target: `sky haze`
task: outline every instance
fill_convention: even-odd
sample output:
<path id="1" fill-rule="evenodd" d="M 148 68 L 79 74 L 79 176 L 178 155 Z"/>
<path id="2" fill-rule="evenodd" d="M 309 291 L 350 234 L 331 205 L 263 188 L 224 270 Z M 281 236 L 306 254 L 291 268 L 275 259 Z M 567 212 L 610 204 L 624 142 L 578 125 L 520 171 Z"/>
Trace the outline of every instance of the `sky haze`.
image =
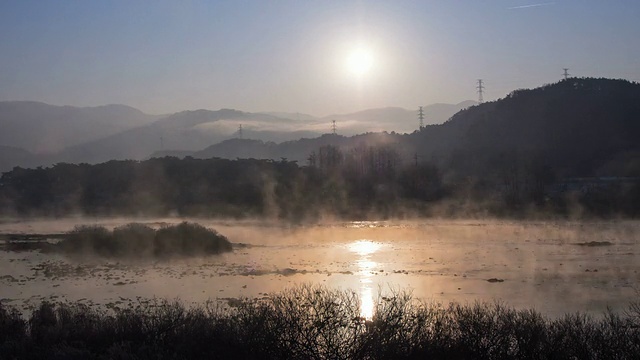
<path id="1" fill-rule="evenodd" d="M 636 46 L 640 28 L 640 2 L 629 0 L 616 1 L 568 0 L 551 2 L 510 0 L 472 1 L 165 1 L 2 1 L 0 7 L 0 100 L 35 100 L 57 105 L 93 106 L 111 103 L 126 104 L 156 115 L 190 109 L 233 108 L 246 111 L 282 111 L 308 113 L 318 116 L 389 106 L 411 108 L 434 103 L 455 103 L 476 98 L 476 80 L 482 78 L 486 87 L 485 100 L 499 99 L 514 89 L 534 87 L 561 79 L 563 67 L 576 76 L 640 79 L 640 47 Z M 353 66 L 348 59 L 360 50 L 370 63 Z"/>

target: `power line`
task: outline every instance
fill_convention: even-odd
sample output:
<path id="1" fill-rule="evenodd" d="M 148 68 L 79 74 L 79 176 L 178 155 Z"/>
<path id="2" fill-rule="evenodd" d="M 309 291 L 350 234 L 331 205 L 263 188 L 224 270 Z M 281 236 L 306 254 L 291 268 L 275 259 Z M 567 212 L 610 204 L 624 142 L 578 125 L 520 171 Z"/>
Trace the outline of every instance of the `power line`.
<path id="1" fill-rule="evenodd" d="M 482 79 L 478 79 L 477 81 L 478 85 L 476 86 L 478 94 L 479 94 L 478 99 L 478 101 L 479 103 L 483 103 L 483 93 L 485 88 L 483 85 L 483 81 Z"/>

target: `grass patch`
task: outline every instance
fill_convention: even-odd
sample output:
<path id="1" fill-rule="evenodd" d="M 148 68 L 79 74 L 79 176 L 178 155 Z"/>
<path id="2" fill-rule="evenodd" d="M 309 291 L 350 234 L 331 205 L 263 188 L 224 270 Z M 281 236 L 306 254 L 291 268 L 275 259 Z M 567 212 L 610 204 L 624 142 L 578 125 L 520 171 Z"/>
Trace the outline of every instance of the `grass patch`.
<path id="1" fill-rule="evenodd" d="M 113 312 L 91 308 L 77 304 L 58 304 L 42 303 L 26 320 L 13 310 L 0 305 L 0 352 L 5 358 L 98 359 L 112 358 L 147 359 L 388 359 L 636 359 L 640 350 L 640 307 L 633 305 L 621 315 L 609 312 L 598 318 L 582 314 L 571 314 L 555 319 L 549 319 L 532 310 L 515 310 L 499 303 L 451 304 L 446 306 L 417 301 L 404 291 L 378 298 L 374 317 L 368 321 L 359 316 L 359 298 L 356 293 L 315 286 L 302 286 L 272 295 L 266 299 L 244 299 L 232 308 L 220 308 L 211 303 L 190 307 L 174 302 L 156 300 L 143 307 L 133 307 Z"/>
<path id="2" fill-rule="evenodd" d="M 177 225 L 165 226 L 157 230 L 141 223 L 130 223 L 110 231 L 101 226 L 77 226 L 71 231 L 55 247 L 60 251 L 67 254 L 93 254 L 104 257 L 115 258 L 160 258 L 207 255 L 216 254 L 232 250 L 232 246 L 228 239 L 214 230 L 195 223 L 184 222 Z"/>

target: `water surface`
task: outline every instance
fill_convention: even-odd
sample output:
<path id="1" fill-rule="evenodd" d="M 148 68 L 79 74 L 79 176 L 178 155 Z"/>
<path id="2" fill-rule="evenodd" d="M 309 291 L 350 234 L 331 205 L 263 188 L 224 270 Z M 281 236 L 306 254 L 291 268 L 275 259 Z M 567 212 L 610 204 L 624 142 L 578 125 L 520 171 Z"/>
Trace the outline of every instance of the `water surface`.
<path id="1" fill-rule="evenodd" d="M 376 296 L 394 291 L 411 290 L 414 296 L 425 301 L 448 302 L 500 301 L 518 308 L 534 308 L 552 317 L 577 310 L 600 314 L 608 307 L 620 310 L 638 298 L 637 289 L 639 282 L 640 226 L 638 222 L 611 222 L 591 223 L 569 222 L 430 221 L 347 222 L 305 226 L 292 226 L 276 223 L 193 220 L 219 231 L 238 245 L 232 253 L 186 260 L 158 261 L 113 261 L 88 256 L 75 258 L 35 251 L 15 252 L 0 251 L 0 299 L 4 303 L 26 309 L 44 300 L 75 301 L 106 307 L 143 306 L 149 298 L 158 297 L 200 303 L 210 299 L 231 305 L 240 297 L 261 297 L 303 283 L 316 283 L 335 288 L 352 290 L 360 295 L 362 316 L 371 317 Z M 67 219 L 63 220 L 33 221 L 4 220 L 0 225 L 0 233 L 58 233 L 67 231 L 77 224 L 101 224 L 110 228 L 133 220 L 129 219 Z M 136 220 L 156 227 L 185 219 Z"/>

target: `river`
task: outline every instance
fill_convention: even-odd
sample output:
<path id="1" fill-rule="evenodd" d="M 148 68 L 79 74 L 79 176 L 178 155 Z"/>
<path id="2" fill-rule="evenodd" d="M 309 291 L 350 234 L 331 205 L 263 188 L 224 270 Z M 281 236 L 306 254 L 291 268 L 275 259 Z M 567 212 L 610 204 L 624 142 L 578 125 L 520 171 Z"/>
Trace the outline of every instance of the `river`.
<path id="1" fill-rule="evenodd" d="M 236 245 L 232 253 L 185 260 L 157 261 L 115 261 L 92 257 L 74 258 L 31 251 L 14 252 L 0 251 L 0 301 L 26 311 L 43 301 L 71 301 L 110 308 L 146 305 L 151 298 L 178 299 L 187 304 L 214 301 L 230 306 L 243 297 L 259 298 L 301 284 L 321 284 L 329 287 L 355 291 L 360 297 L 363 317 L 371 318 L 377 298 L 395 291 L 411 291 L 414 297 L 422 301 L 444 303 L 452 302 L 499 301 L 517 308 L 532 308 L 552 317 L 578 311 L 601 314 L 608 308 L 623 310 L 632 302 L 637 300 L 640 281 L 640 223 L 631 221 L 591 222 L 531 222 L 480 220 L 437 220 L 338 222 L 301 226 L 259 221 L 220 221 L 197 219 L 73 219 L 25 220 L 7 219 L 0 221 L 0 234 L 54 234 L 68 231 L 78 224 L 100 224 L 110 228 L 134 221 L 157 227 L 185 220 L 194 221 L 215 229 L 229 238 Z"/>

